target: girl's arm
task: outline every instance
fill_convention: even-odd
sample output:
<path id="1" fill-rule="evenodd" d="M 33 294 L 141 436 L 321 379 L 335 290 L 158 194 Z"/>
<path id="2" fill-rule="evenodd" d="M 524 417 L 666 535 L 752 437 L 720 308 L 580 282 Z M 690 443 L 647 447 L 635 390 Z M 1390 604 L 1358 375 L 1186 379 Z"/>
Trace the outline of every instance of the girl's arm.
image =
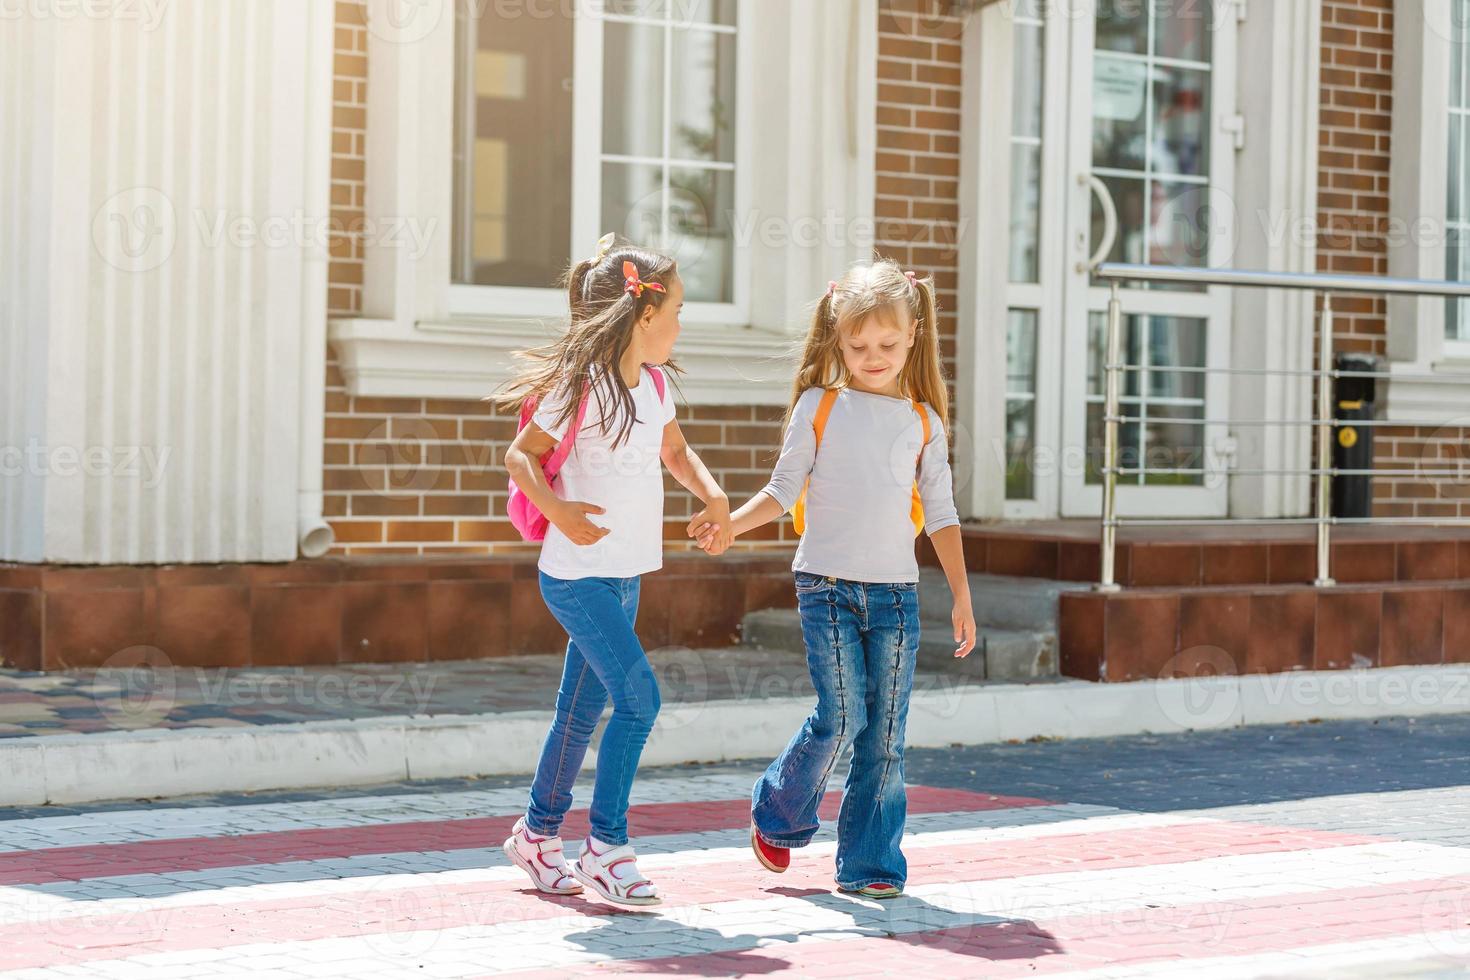
<path id="1" fill-rule="evenodd" d="M 546 517 L 574 543 L 580 545 L 594 544 L 609 533 L 609 529 L 593 524 L 585 515 L 605 513 L 603 507 L 579 501 L 565 501 L 555 495 L 546 480 L 539 461 L 557 445 L 558 440 L 530 421 L 517 435 L 506 451 L 504 462 L 507 471 L 516 484 Z"/>
<path id="2" fill-rule="evenodd" d="M 776 499 L 762 490 L 743 505 L 732 515 L 733 529 L 735 535 L 743 534 L 779 519 L 787 510 Z"/>
<path id="3" fill-rule="evenodd" d="M 955 651 L 955 657 L 963 658 L 972 651 L 976 643 L 976 628 L 968 576 L 963 552 L 962 533 L 959 524 L 944 527 L 930 534 L 930 540 L 945 573 L 954 600 L 952 618 L 954 640 L 959 644 Z"/>
<path id="4" fill-rule="evenodd" d="M 917 481 L 925 516 L 925 530 L 945 572 L 953 598 L 952 623 L 957 657 L 966 657 L 976 645 L 976 626 L 963 550 L 960 522 L 953 498 L 953 477 L 948 458 L 948 438 L 941 419 L 926 405 L 923 410 L 932 414 L 930 441 L 921 450 Z"/>
<path id="5" fill-rule="evenodd" d="M 691 526 L 695 523 L 712 526 L 712 544 L 720 551 L 726 550 L 733 539 L 728 497 L 720 487 L 698 455 L 689 445 L 675 418 L 665 425 L 661 455 L 664 464 L 677 481 L 706 504 L 705 508 L 692 519 Z"/>

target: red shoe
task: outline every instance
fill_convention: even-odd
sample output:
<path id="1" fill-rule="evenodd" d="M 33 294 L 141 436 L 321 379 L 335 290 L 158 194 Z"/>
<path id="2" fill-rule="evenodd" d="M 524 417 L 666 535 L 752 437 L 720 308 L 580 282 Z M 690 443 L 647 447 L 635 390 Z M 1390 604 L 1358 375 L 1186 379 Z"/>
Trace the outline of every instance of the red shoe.
<path id="1" fill-rule="evenodd" d="M 751 844 L 756 857 L 765 868 L 776 873 L 783 873 L 790 867 L 790 849 L 773 845 L 763 840 L 753 824 L 751 830 Z"/>

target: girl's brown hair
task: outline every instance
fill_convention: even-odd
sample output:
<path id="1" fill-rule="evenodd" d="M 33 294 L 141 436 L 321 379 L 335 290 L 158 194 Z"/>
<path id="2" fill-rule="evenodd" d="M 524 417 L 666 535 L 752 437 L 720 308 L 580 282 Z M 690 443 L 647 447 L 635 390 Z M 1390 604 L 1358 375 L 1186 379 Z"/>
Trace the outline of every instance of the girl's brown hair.
<path id="1" fill-rule="evenodd" d="M 916 323 L 915 342 L 897 379 L 902 394 L 932 407 L 948 432 L 949 399 L 941 362 L 936 303 L 932 279 L 911 276 L 889 259 L 852 267 L 818 302 L 807 334 L 800 347 L 799 364 L 785 418 L 786 425 L 802 393 L 812 387 L 847 387 L 851 381 L 838 345 L 843 332 L 857 329 L 870 316 L 892 310 Z"/>
<path id="2" fill-rule="evenodd" d="M 557 427 L 573 418 L 578 406 L 582 382 L 594 382 L 589 409 L 590 420 L 593 405 L 599 406 L 598 426 L 607 433 L 616 425 L 615 448 L 630 436 L 635 419 L 634 399 L 618 367 L 632 340 L 634 327 L 646 307 L 660 308 L 667 299 L 667 293 L 645 288 L 639 296 L 627 288 L 623 270 L 625 260 L 633 263 L 642 282 L 668 286 L 677 275 L 677 263 L 667 256 L 623 242 L 599 249 L 598 256 L 577 262 L 566 274 L 570 313 L 568 326 L 551 344 L 512 353 L 524 366 L 493 398 L 503 411 L 515 413 L 528 395 L 542 400 L 554 394 L 567 394 L 554 422 Z M 662 366 L 668 371 L 681 371 L 671 359 Z M 594 373 L 595 365 L 605 369 Z"/>

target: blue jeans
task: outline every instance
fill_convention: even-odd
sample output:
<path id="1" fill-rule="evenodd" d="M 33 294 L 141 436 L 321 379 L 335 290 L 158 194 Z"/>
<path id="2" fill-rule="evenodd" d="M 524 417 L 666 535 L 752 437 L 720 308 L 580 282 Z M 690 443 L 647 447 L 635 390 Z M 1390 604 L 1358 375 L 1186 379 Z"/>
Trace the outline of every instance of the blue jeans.
<path id="1" fill-rule="evenodd" d="M 567 632 L 569 639 L 555 713 L 532 784 L 526 819 L 531 832 L 555 837 L 572 802 L 572 789 L 597 724 L 610 696 L 614 708 L 600 743 L 590 815 L 591 832 L 598 840 L 618 846 L 628 842 L 627 809 L 632 783 L 644 745 L 662 704 L 657 681 L 634 629 L 641 579 L 600 577 L 566 580 L 539 573 L 540 590 L 549 610 Z"/>
<path id="2" fill-rule="evenodd" d="M 906 818 L 903 760 L 906 721 L 920 633 L 917 583 L 866 583 L 796 572 L 795 583 L 808 665 L 817 694 L 817 706 L 784 750 L 757 781 L 752 793 L 752 818 L 761 837 L 775 846 L 800 847 L 809 843 L 819 827 L 818 809 L 837 759 L 851 746 L 853 754 L 839 813 L 836 881 L 840 888 L 857 889 L 882 881 L 903 888 L 908 867 L 900 846 Z"/>

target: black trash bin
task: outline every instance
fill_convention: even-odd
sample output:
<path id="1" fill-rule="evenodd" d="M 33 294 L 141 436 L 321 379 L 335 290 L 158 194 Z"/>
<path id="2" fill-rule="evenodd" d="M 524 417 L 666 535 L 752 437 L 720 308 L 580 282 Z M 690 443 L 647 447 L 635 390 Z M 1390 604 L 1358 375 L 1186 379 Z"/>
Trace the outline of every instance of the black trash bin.
<path id="1" fill-rule="evenodd" d="M 1369 470 L 1373 468 L 1374 425 L 1356 426 L 1338 425 L 1334 429 L 1332 460 L 1335 469 Z M 1376 393 L 1376 378 L 1345 377 L 1336 379 L 1333 402 L 1335 418 L 1349 422 L 1373 419 Z M 1366 474 L 1334 474 L 1331 491 L 1331 512 L 1334 517 L 1370 517 L 1372 508 L 1372 475 Z M 1377 355 L 1343 351 L 1334 357 L 1337 370 L 1352 372 L 1379 372 L 1383 369 Z"/>

